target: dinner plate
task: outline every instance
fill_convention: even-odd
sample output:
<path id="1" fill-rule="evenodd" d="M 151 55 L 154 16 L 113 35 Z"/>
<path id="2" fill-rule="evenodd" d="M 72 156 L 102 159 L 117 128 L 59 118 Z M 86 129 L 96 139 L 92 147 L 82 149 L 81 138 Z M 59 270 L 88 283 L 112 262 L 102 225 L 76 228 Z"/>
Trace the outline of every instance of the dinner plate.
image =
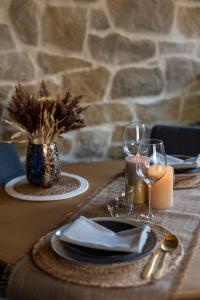
<path id="1" fill-rule="evenodd" d="M 181 169 L 178 169 L 174 168 L 174 172 L 176 180 L 177 179 L 185 179 L 193 177 L 200 174 L 200 168 Z M 184 155 L 172 155 L 175 157 L 180 158 L 184 160 L 186 159 L 189 160 L 187 159 L 192 159 L 195 157 Z M 173 165 L 172 166 L 173 168 Z"/>
<path id="2" fill-rule="evenodd" d="M 195 168 L 193 169 L 189 169 L 182 171 L 184 170 L 174 170 L 175 174 L 175 178 L 180 179 L 185 179 L 190 178 L 196 176 L 200 174 L 200 168 Z"/>
<path id="3" fill-rule="evenodd" d="M 157 243 L 157 239 L 156 234 L 152 230 L 148 233 L 148 237 L 146 242 L 141 253 L 133 252 L 121 252 L 111 251 L 105 250 L 93 249 L 86 247 L 81 246 L 73 245 L 69 243 L 59 240 L 59 235 L 61 231 L 65 229 L 69 225 L 66 225 L 58 229 L 52 236 L 51 241 L 51 246 L 54 251 L 60 256 L 65 259 L 73 261 L 77 261 L 85 263 L 102 264 L 121 263 L 136 260 L 141 258 L 150 253 L 155 247 Z M 131 220 L 118 219 L 109 217 L 102 218 L 93 218 L 92 220 L 107 228 L 116 232 L 122 231 L 134 228 L 138 226 L 138 223 Z"/>

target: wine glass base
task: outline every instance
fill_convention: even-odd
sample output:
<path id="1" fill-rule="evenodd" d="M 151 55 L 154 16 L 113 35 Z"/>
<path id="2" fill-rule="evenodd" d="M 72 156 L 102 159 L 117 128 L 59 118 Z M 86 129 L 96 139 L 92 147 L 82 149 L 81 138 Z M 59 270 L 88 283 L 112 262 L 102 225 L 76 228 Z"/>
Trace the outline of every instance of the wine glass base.
<path id="1" fill-rule="evenodd" d="M 138 220 L 143 221 L 153 221 L 155 217 L 153 213 L 148 213 L 150 214 L 142 214 L 137 217 Z"/>

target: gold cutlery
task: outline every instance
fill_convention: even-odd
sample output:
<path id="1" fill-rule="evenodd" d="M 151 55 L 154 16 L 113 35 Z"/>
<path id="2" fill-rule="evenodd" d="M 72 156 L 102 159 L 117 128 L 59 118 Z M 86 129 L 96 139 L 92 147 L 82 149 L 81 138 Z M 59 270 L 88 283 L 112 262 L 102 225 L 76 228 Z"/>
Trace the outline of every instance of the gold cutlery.
<path id="1" fill-rule="evenodd" d="M 178 245 L 178 241 L 176 237 L 173 235 L 166 235 L 160 242 L 160 244 L 157 250 L 154 252 L 149 261 L 145 267 L 141 275 L 142 278 L 144 279 L 148 279 L 154 274 L 154 279 L 158 279 L 162 276 L 165 266 L 165 256 L 171 251 L 176 249 Z M 163 256 L 159 265 L 159 269 L 157 269 L 155 273 L 154 273 L 156 265 L 161 252 L 164 252 L 164 256 Z"/>
<path id="2" fill-rule="evenodd" d="M 156 263 L 160 253 L 160 245 L 157 249 L 152 255 L 150 259 L 144 269 L 142 273 L 141 274 L 141 278 L 145 279 L 149 279 L 152 275 L 155 269 Z M 160 243 L 161 244 L 162 240 Z"/>
<path id="3" fill-rule="evenodd" d="M 170 252 L 175 251 L 173 250 L 177 249 L 179 243 L 177 237 L 173 235 L 167 235 L 162 241 L 160 245 L 160 249 L 163 254 L 161 259 L 158 265 L 156 270 L 153 274 L 153 278 L 157 280 L 161 278 L 163 275 L 166 265 L 168 255 L 170 255 Z"/>

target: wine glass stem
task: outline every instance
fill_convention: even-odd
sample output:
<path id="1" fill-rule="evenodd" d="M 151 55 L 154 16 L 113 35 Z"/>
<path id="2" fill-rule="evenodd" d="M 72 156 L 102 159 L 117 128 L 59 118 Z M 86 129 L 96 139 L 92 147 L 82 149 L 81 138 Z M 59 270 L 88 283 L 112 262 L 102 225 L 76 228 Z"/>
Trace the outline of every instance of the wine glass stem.
<path id="1" fill-rule="evenodd" d="M 152 185 L 148 184 L 148 204 L 149 214 L 148 212 L 149 216 L 152 215 L 151 202 L 151 195 L 152 197 L 151 190 L 151 186 Z"/>

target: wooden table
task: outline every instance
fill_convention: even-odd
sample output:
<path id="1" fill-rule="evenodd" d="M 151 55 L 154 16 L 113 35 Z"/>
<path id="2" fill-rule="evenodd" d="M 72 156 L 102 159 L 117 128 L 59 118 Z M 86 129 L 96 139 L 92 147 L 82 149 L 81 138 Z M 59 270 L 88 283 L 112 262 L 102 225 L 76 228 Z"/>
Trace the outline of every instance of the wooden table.
<path id="1" fill-rule="evenodd" d="M 123 170 L 124 166 L 124 161 L 107 161 L 103 162 L 74 164 L 63 166 L 63 170 L 72 173 L 85 177 L 91 184 L 87 192 L 83 194 L 73 198 L 65 200 L 52 202 L 31 202 L 18 200 L 11 197 L 5 193 L 4 189 L 0 189 L 0 265 L 4 267 L 17 261 L 22 256 L 30 251 L 34 243 L 44 234 L 60 224 L 66 217 L 66 213 L 78 205 L 83 201 L 100 186 L 109 181 L 115 175 Z M 176 297 L 178 299 L 189 299 L 197 297 L 200 297 L 200 256 L 199 252 L 200 248 L 200 241 L 199 243 L 198 251 L 194 254 L 193 261 L 189 268 L 181 290 L 177 292 Z"/>

